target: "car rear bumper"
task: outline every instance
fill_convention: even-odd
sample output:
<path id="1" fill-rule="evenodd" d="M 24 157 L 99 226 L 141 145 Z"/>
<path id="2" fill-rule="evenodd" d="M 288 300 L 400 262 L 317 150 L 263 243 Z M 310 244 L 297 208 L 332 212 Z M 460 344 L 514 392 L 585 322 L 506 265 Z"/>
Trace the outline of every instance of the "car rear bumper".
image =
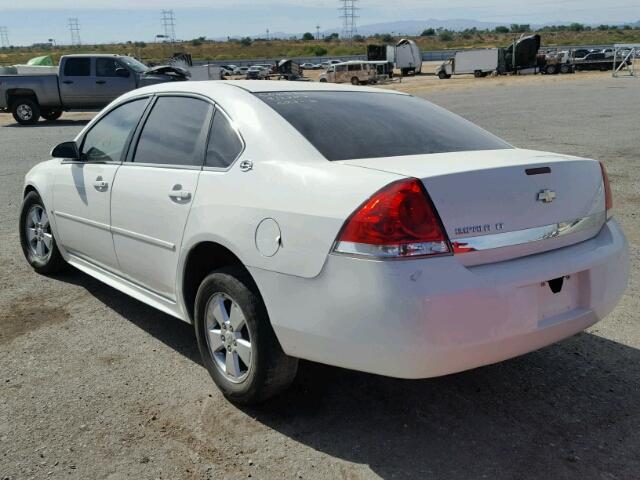
<path id="1" fill-rule="evenodd" d="M 505 360 L 545 346 L 581 331 L 600 320 L 613 309 L 626 288 L 629 262 L 627 242 L 619 226 L 613 220 L 606 223 L 596 237 L 572 246 L 508 261 L 471 267 L 464 267 L 456 256 L 398 261 L 374 261 L 330 254 L 322 272 L 315 278 L 307 279 L 250 268 L 264 298 L 276 334 L 286 354 L 341 367 L 401 378 L 422 378 L 443 375 Z M 547 281 L 562 278 L 562 289 L 554 295 Z"/>

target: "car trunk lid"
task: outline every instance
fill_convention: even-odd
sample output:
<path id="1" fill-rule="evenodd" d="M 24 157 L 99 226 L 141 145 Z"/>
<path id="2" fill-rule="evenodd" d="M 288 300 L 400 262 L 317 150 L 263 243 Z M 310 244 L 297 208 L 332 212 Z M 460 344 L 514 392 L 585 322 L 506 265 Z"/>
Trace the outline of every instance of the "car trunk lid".
<path id="1" fill-rule="evenodd" d="M 476 264 L 509 259 L 565 246 L 590 238 L 598 232 L 606 218 L 604 194 L 601 170 L 597 161 L 552 153 L 517 149 L 463 152 L 383 158 L 348 160 L 341 163 L 384 171 L 421 179 L 438 212 L 457 254 L 471 254 L 459 256 L 465 264 Z"/>

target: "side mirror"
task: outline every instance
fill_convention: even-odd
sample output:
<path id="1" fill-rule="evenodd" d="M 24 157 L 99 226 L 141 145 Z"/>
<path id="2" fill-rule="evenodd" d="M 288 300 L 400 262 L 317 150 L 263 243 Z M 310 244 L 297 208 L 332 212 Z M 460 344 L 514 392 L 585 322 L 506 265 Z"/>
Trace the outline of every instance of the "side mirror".
<path id="1" fill-rule="evenodd" d="M 80 154 L 79 149 L 75 141 L 69 141 L 58 144 L 51 152 L 51 156 L 55 158 L 59 158 L 75 160 L 80 160 Z"/>
<path id="2" fill-rule="evenodd" d="M 126 78 L 130 76 L 130 72 L 128 69 L 120 67 L 119 67 L 115 69 L 116 76 Z"/>

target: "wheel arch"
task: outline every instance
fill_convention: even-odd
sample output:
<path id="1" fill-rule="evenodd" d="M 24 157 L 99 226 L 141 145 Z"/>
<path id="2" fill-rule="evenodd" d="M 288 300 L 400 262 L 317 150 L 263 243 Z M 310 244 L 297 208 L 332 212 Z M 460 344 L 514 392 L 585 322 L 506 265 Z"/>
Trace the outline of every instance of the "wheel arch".
<path id="1" fill-rule="evenodd" d="M 33 100 L 39 105 L 39 102 L 36 94 L 34 90 L 22 88 L 15 88 L 13 89 L 7 90 L 6 95 L 7 105 L 10 107 L 15 100 L 19 98 L 29 98 Z"/>
<path id="2" fill-rule="evenodd" d="M 239 257 L 227 247 L 215 241 L 209 240 L 202 240 L 190 247 L 184 258 L 182 272 L 182 276 L 179 283 L 180 291 L 184 308 L 188 321 L 193 323 L 194 319 L 195 298 L 199 287 L 203 279 L 214 270 L 229 266 L 238 266 L 244 269 L 258 291 L 257 284 Z"/>

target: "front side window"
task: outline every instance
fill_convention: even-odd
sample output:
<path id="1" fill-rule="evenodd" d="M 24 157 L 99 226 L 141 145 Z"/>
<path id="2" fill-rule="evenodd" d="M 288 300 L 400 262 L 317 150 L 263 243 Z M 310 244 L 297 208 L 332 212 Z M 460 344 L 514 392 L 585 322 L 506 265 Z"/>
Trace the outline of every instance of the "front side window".
<path id="1" fill-rule="evenodd" d="M 193 98 L 175 96 L 177 97 L 159 97 L 144 125 L 135 153 L 134 162 L 141 163 L 162 164 L 192 166 L 201 166 L 203 162 L 202 154 L 203 134 L 208 126 L 206 123 L 211 105 L 205 101 Z"/>
<path id="2" fill-rule="evenodd" d="M 116 77 L 116 69 L 123 67 L 117 61 L 112 58 L 96 58 L 96 76 L 105 77 Z"/>
<path id="3" fill-rule="evenodd" d="M 67 58 L 65 62 L 64 73 L 65 76 L 90 76 L 91 58 L 82 58 L 70 57 L 72 58 Z"/>
<path id="4" fill-rule="evenodd" d="M 115 108 L 99 120 L 86 135 L 82 147 L 81 158 L 85 161 L 120 161 L 131 134 L 135 128 L 149 99 L 145 98 L 132 101 Z"/>
<path id="5" fill-rule="evenodd" d="M 211 167 L 222 168 L 226 168 L 232 164 L 241 152 L 243 147 L 241 140 L 232 125 L 223 113 L 217 111 L 212 124 L 207 151 L 205 165 Z"/>
<path id="6" fill-rule="evenodd" d="M 512 148 L 508 144 L 486 131 L 466 120 L 426 101 L 412 96 L 388 93 L 313 91 L 309 92 L 264 92 L 255 94 L 285 119 L 323 155 L 330 161 L 340 160 L 413 155 L 478 150 L 486 150 Z"/>

